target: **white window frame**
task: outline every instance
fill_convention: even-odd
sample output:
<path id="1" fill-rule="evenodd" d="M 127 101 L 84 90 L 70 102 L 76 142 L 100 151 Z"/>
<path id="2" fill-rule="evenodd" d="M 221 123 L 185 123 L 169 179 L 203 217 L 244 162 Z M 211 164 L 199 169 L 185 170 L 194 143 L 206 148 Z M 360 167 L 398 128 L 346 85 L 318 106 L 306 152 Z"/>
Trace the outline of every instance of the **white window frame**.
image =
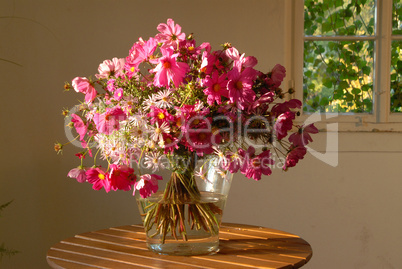
<path id="1" fill-rule="evenodd" d="M 391 54 L 391 42 L 394 40 L 402 40 L 402 36 L 392 35 L 392 0 L 377 0 L 376 18 L 377 26 L 374 36 L 366 37 L 353 37 L 353 40 L 373 40 L 376 42 L 374 54 L 374 66 L 373 113 L 345 113 L 341 114 L 331 113 L 320 113 L 321 121 L 314 124 L 324 131 L 331 123 L 338 123 L 338 131 L 383 131 L 402 132 L 402 113 L 390 113 L 390 80 Z M 304 40 L 351 40 L 351 37 L 304 37 L 304 0 L 285 0 L 285 27 L 286 31 L 285 38 L 286 42 L 285 65 L 287 69 L 289 88 L 293 87 L 296 91 L 292 97 L 303 101 L 303 66 Z M 300 118 L 300 122 L 308 121 L 312 114 L 302 113 Z"/>

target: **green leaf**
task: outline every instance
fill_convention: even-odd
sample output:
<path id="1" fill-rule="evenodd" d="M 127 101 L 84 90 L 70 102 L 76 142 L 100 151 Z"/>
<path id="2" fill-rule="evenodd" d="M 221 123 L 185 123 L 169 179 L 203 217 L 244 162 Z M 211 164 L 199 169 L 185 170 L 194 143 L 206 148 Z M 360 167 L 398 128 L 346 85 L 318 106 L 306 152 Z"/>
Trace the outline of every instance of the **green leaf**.
<path id="1" fill-rule="evenodd" d="M 361 90 L 357 88 L 353 88 L 351 92 L 356 95 L 359 95 L 361 92 Z"/>
<path id="2" fill-rule="evenodd" d="M 398 73 L 402 73 L 402 61 L 400 60 L 398 60 L 397 65 L 397 71 Z"/>
<path id="3" fill-rule="evenodd" d="M 343 89 L 347 89 L 349 86 L 349 84 L 345 81 L 341 81 L 338 86 L 339 88 L 343 90 Z"/>
<path id="4" fill-rule="evenodd" d="M 361 68 L 363 69 L 362 70 L 363 74 L 368 75 L 370 75 L 371 71 L 371 68 L 369 66 L 365 66 Z"/>
<path id="5" fill-rule="evenodd" d="M 323 81 L 323 85 L 328 88 L 332 88 L 333 85 L 332 80 L 333 79 L 328 78 L 324 78 Z"/>
<path id="6" fill-rule="evenodd" d="M 322 26 L 322 30 L 323 34 L 328 32 L 332 30 L 332 26 L 330 22 L 326 21 L 328 22 L 323 23 Z"/>

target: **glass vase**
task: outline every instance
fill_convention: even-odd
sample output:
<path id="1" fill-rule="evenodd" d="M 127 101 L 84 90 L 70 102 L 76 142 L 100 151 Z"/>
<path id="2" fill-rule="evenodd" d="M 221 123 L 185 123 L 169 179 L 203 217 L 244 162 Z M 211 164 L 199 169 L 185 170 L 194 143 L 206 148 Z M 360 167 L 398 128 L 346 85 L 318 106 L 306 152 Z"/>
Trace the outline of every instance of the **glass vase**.
<path id="1" fill-rule="evenodd" d="M 192 159 L 186 169 L 174 169 L 165 187 L 160 188 L 157 192 L 147 198 L 143 198 L 137 195 L 136 199 L 143 222 L 147 240 L 147 245 L 149 249 L 160 254 L 175 255 L 193 255 L 212 254 L 219 251 L 219 229 L 221 222 L 223 213 L 233 176 L 230 172 L 219 169 L 217 158 L 204 158 L 195 163 Z"/>

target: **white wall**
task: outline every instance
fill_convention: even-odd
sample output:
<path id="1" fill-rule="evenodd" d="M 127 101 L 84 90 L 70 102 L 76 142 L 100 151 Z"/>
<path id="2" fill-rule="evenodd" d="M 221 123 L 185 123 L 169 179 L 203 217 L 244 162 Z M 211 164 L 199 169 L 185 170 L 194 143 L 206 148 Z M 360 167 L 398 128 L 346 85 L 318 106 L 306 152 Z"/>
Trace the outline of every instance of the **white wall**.
<path id="1" fill-rule="evenodd" d="M 0 18 L 0 58 L 18 62 L 23 67 L 0 61 L 1 102 L 0 111 L 1 130 L 0 135 L 1 146 L 0 203 L 14 199 L 12 205 L 4 211 L 0 223 L 0 241 L 22 253 L 3 261 L 0 268 L 47 268 L 45 257 L 50 246 L 63 239 L 83 232 L 139 222 L 138 210 L 130 193 L 109 193 L 93 191 L 89 185 L 80 184 L 66 177 L 67 172 L 79 163 L 74 156 L 76 148 L 66 149 L 63 156 L 54 154 L 53 147 L 55 141 L 65 142 L 61 109 L 73 106 L 80 96 L 72 92 L 63 94 L 63 82 L 78 76 L 86 76 L 96 73 L 99 62 L 114 57 L 124 57 L 137 37 L 147 38 L 156 34 L 156 26 L 170 17 L 183 27 L 185 33 L 194 33 L 198 43 L 209 41 L 215 50 L 223 42 L 230 42 L 241 51 L 259 58 L 259 70 L 267 71 L 277 63 L 288 61 L 285 53 L 284 0 L 168 1 L 122 1 L 0 0 L 0 16 L 17 18 Z M 314 256 L 306 268 L 396 268 L 401 264 L 402 234 L 400 230 L 402 199 L 402 183 L 398 169 L 402 155 L 401 133 L 341 133 L 339 139 L 338 166 L 333 167 L 310 155 L 296 168 L 285 173 L 275 169 L 273 176 L 257 182 L 236 175 L 223 221 L 266 226 L 298 234 L 313 245 Z M 317 137 L 316 150 L 323 150 L 326 142 L 324 133 Z"/>

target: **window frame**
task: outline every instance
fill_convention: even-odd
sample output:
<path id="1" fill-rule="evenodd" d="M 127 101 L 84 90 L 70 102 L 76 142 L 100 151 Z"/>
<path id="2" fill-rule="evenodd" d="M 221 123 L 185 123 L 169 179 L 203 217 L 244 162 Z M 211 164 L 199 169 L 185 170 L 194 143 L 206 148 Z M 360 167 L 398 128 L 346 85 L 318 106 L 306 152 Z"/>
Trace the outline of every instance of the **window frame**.
<path id="1" fill-rule="evenodd" d="M 285 39 L 291 41 L 286 44 L 285 64 L 289 75 L 288 86 L 295 89 L 295 93 L 290 97 L 303 100 L 303 76 L 304 44 L 305 40 L 375 40 L 374 59 L 374 67 L 373 108 L 373 113 L 319 113 L 321 121 L 315 123 L 318 128 L 324 131 L 333 123 L 338 123 L 337 128 L 338 131 L 385 131 L 402 132 L 402 113 L 390 113 L 390 80 L 391 58 L 391 42 L 395 40 L 402 41 L 402 35 L 392 35 L 392 0 L 386 0 L 376 1 L 376 28 L 375 35 L 362 37 L 358 36 L 318 37 L 304 37 L 304 0 L 287 0 L 285 3 L 285 24 L 286 34 Z M 308 121 L 312 114 L 303 112 L 299 119 L 301 123 Z"/>

